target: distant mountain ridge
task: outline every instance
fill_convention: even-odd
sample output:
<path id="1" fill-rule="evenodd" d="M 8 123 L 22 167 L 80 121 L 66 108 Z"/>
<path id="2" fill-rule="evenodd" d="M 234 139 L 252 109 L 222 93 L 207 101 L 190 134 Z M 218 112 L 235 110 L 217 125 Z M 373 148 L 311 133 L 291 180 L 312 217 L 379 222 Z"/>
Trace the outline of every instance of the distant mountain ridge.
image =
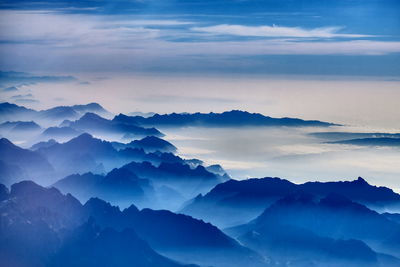
<path id="1" fill-rule="evenodd" d="M 369 133 L 359 132 L 361 133 L 353 132 L 315 132 L 308 135 L 327 140 L 324 143 L 331 144 L 339 144 L 361 146 L 372 146 L 395 147 L 400 146 L 400 133 L 389 133 L 373 132 Z"/>
<path id="2" fill-rule="evenodd" d="M 194 126 L 217 127 L 251 126 L 290 126 L 294 127 L 311 126 L 316 126 L 323 127 L 336 125 L 336 124 L 314 120 L 305 120 L 294 118 L 273 118 L 257 113 L 251 113 L 239 110 L 234 110 L 221 113 L 175 113 L 160 115 L 161 114 L 156 114 L 150 117 L 132 116 L 128 116 L 121 114 L 114 117 L 113 121 L 134 123 L 146 126 L 169 126 L 173 127 Z"/>
<path id="3" fill-rule="evenodd" d="M 330 142 L 327 143 L 334 144 L 355 145 L 358 146 L 382 146 L 395 147 L 400 146 L 400 137 L 378 137 L 374 138 L 364 138 L 345 140 Z"/>
<path id="4" fill-rule="evenodd" d="M 67 119 L 76 119 L 88 112 L 92 112 L 97 114 L 101 116 L 111 116 L 111 113 L 106 110 L 100 105 L 96 103 L 90 103 L 85 105 L 63 106 L 59 106 L 44 110 L 38 111 L 14 104 L 6 102 L 2 102 L 4 103 L 0 103 L 0 123 L 9 120 L 15 121 L 18 120 L 31 120 L 41 122 L 45 122 L 46 125 L 49 120 L 60 122 Z"/>
<path id="5" fill-rule="evenodd" d="M 53 138 L 61 139 L 68 138 L 73 138 L 83 133 L 83 132 L 70 127 L 50 127 L 46 129 L 41 133 L 41 137 L 46 138 L 44 139 Z"/>
<path id="6" fill-rule="evenodd" d="M 73 121 L 64 121 L 62 125 L 64 127 L 69 127 L 81 131 L 93 134 L 118 134 L 122 137 L 124 135 L 129 134 L 133 136 L 140 137 L 153 136 L 162 137 L 163 135 L 160 131 L 154 128 L 145 128 L 135 124 L 120 122 L 115 121 L 106 119 L 94 113 L 88 112 L 81 117 L 77 120 Z"/>
<path id="7" fill-rule="evenodd" d="M 8 121 L 1 124 L 0 125 L 0 130 L 3 130 L 15 132 L 34 131 L 42 130 L 41 129 L 41 127 L 39 125 L 32 121 Z"/>
<path id="8" fill-rule="evenodd" d="M 36 135 L 43 131 L 40 125 L 39 125 L 33 121 L 5 121 L 7 122 L 0 123 L 0 136 L 8 137 L 12 137 L 16 140 L 25 140 L 29 139 L 29 136 Z"/>
<path id="9" fill-rule="evenodd" d="M 252 113 L 239 110 L 235 110 L 218 113 L 185 113 L 155 114 L 151 116 L 129 116 L 122 114 L 117 115 L 113 119 L 109 119 L 112 114 L 96 103 L 91 103 L 84 105 L 58 106 L 48 109 L 38 111 L 14 104 L 6 102 L 0 104 L 0 123 L 10 121 L 31 121 L 38 124 L 45 129 L 41 135 L 33 132 L 24 139 L 33 141 L 27 145 L 32 145 L 34 142 L 45 141 L 49 139 L 54 139 L 58 141 L 63 141 L 76 136 L 80 133 L 86 132 L 97 136 L 110 137 L 111 135 L 114 140 L 126 140 L 130 141 L 147 136 L 162 137 L 165 135 L 154 127 L 184 127 L 188 126 L 209 127 L 261 127 L 265 126 L 278 127 L 324 127 L 335 126 L 336 124 L 315 120 L 305 120 L 294 118 L 273 118 L 257 113 Z M 15 141 L 20 139 L 15 138 L 12 134 L 7 132 L 3 136 Z M 175 152 L 174 147 L 170 146 L 170 152 Z M 140 143 L 130 144 L 140 147 Z M 158 140 L 150 140 L 154 144 Z M 157 144 L 155 148 L 161 144 Z"/>
<path id="10" fill-rule="evenodd" d="M 315 133 L 310 133 L 309 135 L 320 138 L 326 139 L 332 141 L 338 141 L 352 139 L 377 138 L 400 138 L 400 133 L 392 133 L 370 132 L 366 132 L 368 133 L 360 132 L 361 133 L 353 132 L 313 132 Z"/>
<path id="11" fill-rule="evenodd" d="M 176 153 L 177 149 L 174 145 L 167 141 L 162 139 L 155 136 L 147 136 L 142 139 L 138 140 L 134 140 L 129 143 L 125 144 L 117 142 L 112 142 L 113 146 L 117 149 L 130 148 L 144 149 L 143 150 L 148 153 L 159 151 L 159 152 L 172 153 Z"/>

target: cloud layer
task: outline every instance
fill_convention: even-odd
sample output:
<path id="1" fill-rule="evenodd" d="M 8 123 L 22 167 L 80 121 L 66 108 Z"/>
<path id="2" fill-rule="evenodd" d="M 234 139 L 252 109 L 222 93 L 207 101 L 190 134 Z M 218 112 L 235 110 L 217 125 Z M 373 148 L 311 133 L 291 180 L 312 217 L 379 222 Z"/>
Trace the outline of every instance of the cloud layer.
<path id="1" fill-rule="evenodd" d="M 76 12 L 53 10 L 30 10 L 2 9 L 0 13 L 0 69 L 20 69 L 28 71 L 127 71 L 181 71 L 228 70 L 257 72 L 261 69 L 260 65 L 270 64 L 274 60 L 260 59 L 266 56 L 288 56 L 275 67 L 279 70 L 281 62 L 291 62 L 294 56 L 384 56 L 400 54 L 400 38 L 370 31 L 367 27 L 353 27 L 346 25 L 347 20 L 328 20 L 315 15 L 288 13 L 254 14 L 248 17 L 240 14 L 229 14 L 230 10 L 215 14 L 198 14 L 194 16 L 177 12 L 163 15 L 147 11 L 142 14 L 116 13 L 107 14 L 101 13 L 86 13 L 86 8 Z M 344 67 L 350 66 L 354 72 L 365 67 L 355 67 L 356 61 L 349 57 Z M 304 66 L 287 67 L 289 74 L 294 69 L 321 68 L 318 66 L 308 66 L 306 61 Z M 387 59 L 376 57 L 376 65 L 382 64 Z M 386 66 L 390 73 L 394 63 Z"/>
<path id="2" fill-rule="evenodd" d="M 356 38 L 373 37 L 369 35 L 337 33 L 343 28 L 341 27 L 326 27 L 310 29 L 306 29 L 299 27 L 286 27 L 273 25 L 271 26 L 254 26 L 236 25 L 220 24 L 222 25 L 217 25 L 205 27 L 194 27 L 190 29 L 194 31 L 214 34 L 243 36 L 262 37 L 285 37 L 308 38 Z"/>

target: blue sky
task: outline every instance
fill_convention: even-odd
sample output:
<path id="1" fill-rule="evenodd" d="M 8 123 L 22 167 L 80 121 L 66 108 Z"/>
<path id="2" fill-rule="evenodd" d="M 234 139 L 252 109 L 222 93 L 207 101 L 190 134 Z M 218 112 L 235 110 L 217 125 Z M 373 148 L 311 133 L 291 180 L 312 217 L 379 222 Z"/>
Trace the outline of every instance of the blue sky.
<path id="1" fill-rule="evenodd" d="M 148 72 L 233 73 L 321 75 L 380 76 L 400 76 L 400 1 L 380 0 L 297 1 L 293 0 L 224 0 L 202 1 L 196 0 L 154 1 L 150 0 L 82 1 L 14 1 L 0 2 L 0 69 L 7 70 L 45 72 Z"/>

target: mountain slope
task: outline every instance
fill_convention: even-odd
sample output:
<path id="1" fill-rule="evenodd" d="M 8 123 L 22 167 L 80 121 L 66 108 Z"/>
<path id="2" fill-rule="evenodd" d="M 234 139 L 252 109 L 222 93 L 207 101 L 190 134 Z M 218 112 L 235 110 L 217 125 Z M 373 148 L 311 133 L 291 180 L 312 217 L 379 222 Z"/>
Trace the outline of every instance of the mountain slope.
<path id="1" fill-rule="evenodd" d="M 91 199 L 85 205 L 86 212 L 92 216 L 102 227 L 112 227 L 118 229 L 131 228 L 135 229 L 138 235 L 158 251 L 167 256 L 181 261 L 192 262 L 203 265 L 224 266 L 242 266 L 251 264 L 251 266 L 266 266 L 265 262 L 259 255 L 244 247 L 231 238 L 227 236 L 214 226 L 181 214 L 176 214 L 169 211 L 161 210 L 157 211 L 148 209 L 138 210 L 134 205 L 120 212 L 118 208 L 98 199 Z"/>
<path id="2" fill-rule="evenodd" d="M 41 147 L 36 151 L 48 159 L 57 171 L 57 177 L 61 178 L 73 173 L 83 173 L 91 171 L 98 173 L 104 171 L 104 167 L 112 169 L 114 165 L 119 162 L 113 163 L 113 160 L 118 160 L 118 153 L 109 142 L 94 138 L 90 135 L 85 133 L 65 143 L 59 143 L 46 147 Z"/>
<path id="3" fill-rule="evenodd" d="M 8 132 L 12 134 L 24 133 L 31 131 L 39 131 L 42 129 L 39 125 L 32 121 L 8 121 L 1 124 L 0 125 L 0 130 L 3 132 Z"/>
<path id="4" fill-rule="evenodd" d="M 225 179 L 226 175 L 215 174 L 206 170 L 203 166 L 199 166 L 192 168 L 182 160 L 179 162 L 171 162 L 163 161 L 158 166 L 146 161 L 144 162 L 131 162 L 119 168 L 114 169 L 105 175 L 99 175 L 91 173 L 86 173 L 81 175 L 77 174 L 70 175 L 58 181 L 53 185 L 64 192 L 72 194 L 76 196 L 82 201 L 86 201 L 92 197 L 97 197 L 108 201 L 121 207 L 128 207 L 131 203 L 135 203 L 139 207 L 176 210 L 187 200 L 199 193 L 206 192 L 216 184 Z"/>
<path id="5" fill-rule="evenodd" d="M 132 162 L 121 167 L 127 169 L 136 174 L 140 177 L 152 180 L 155 186 L 168 186 L 179 192 L 187 198 L 191 198 L 200 193 L 204 193 L 211 189 L 212 187 L 225 180 L 226 176 L 222 176 L 210 172 L 200 165 L 195 168 L 191 168 L 188 164 L 182 163 L 172 163 L 162 162 L 158 167 L 148 162 L 136 163 L 138 162 Z"/>
<path id="6" fill-rule="evenodd" d="M 122 212 L 117 208 L 99 199 L 91 199 L 83 206 L 74 198 L 70 195 L 63 195 L 55 188 L 44 188 L 31 182 L 26 181 L 12 186 L 10 193 L 4 190 L 5 199 L 0 204 L 0 212 L 2 223 L 0 229 L 0 247 L 7 245 L 6 249 L 0 250 L 3 262 L 19 263 L 23 266 L 29 266 L 29 263 L 43 266 L 47 263 L 58 266 L 105 266 L 128 266 L 176 266 L 178 264 L 159 255 L 149 247 L 149 245 L 164 254 L 174 255 L 175 259 L 194 261 L 204 265 L 229 266 L 266 266 L 262 258 L 256 253 L 242 246 L 238 242 L 227 236 L 214 226 L 184 215 L 175 214 L 168 211 L 138 210 L 134 205 Z M 167 247 L 169 251 L 164 252 Z M 21 254 L 22 258 L 16 256 Z"/>
<path id="7" fill-rule="evenodd" d="M 53 186 L 60 189 L 63 192 L 72 194 L 77 197 L 82 201 L 86 201 L 92 197 L 97 197 L 108 201 L 121 207 L 128 207 L 132 202 L 141 207 L 149 207 L 151 203 L 156 201 L 154 194 L 154 189 L 149 180 L 139 178 L 133 173 L 125 169 L 114 169 L 105 176 L 89 173 L 81 174 L 83 175 L 76 174 L 68 176 L 56 182 Z"/>
<path id="8" fill-rule="evenodd" d="M 46 189 L 31 182 L 22 182 L 13 185 L 10 192 L 0 204 L 1 225 L 0 230 L 0 246 L 1 264 L 7 266 L 149 266 L 166 266 L 177 267 L 182 265 L 156 253 L 146 242 L 140 239 L 132 229 L 126 229 L 119 231 L 112 229 L 102 229 L 98 227 L 93 219 L 88 219 L 83 206 L 70 195 L 63 195 L 55 188 Z"/>
<path id="9" fill-rule="evenodd" d="M 36 111 L 34 110 L 25 108 L 25 107 L 10 103 L 6 102 L 2 102 L 4 103 L 0 103 L 0 122 L 22 120 L 22 121 L 26 120 L 30 120 L 34 115 L 35 117 Z"/>
<path id="10" fill-rule="evenodd" d="M 89 221 L 73 231 L 70 236 L 65 239 L 56 255 L 52 257 L 50 264 L 56 266 L 91 266 L 95 267 L 102 266 L 121 266 L 119 267 L 137 266 L 150 267 L 154 266 L 177 267 L 182 265 L 156 253 L 147 243 L 140 239 L 132 229 L 126 229 L 120 232 L 116 231 L 111 228 L 102 229 L 96 225 L 94 221 Z"/>
<path id="11" fill-rule="evenodd" d="M 0 168 L 0 182 L 9 185 L 18 181 L 22 178 L 29 178 L 34 179 L 45 182 L 49 175 L 53 174 L 53 168 L 47 160 L 43 156 L 36 152 L 21 148 L 15 145 L 8 140 L 3 137 L 0 141 L 0 160 L 2 163 L 2 168 Z M 5 179 L 7 176 L 7 180 Z"/>
<path id="12" fill-rule="evenodd" d="M 321 199 L 313 195 L 299 191 L 276 202 L 268 208 L 252 222 L 226 231 L 240 236 L 239 239 L 250 247 L 259 246 L 263 249 L 269 248 L 276 237 L 281 242 L 286 238 L 289 244 L 298 252 L 307 247 L 309 253 L 321 256 L 322 254 L 317 251 L 323 249 L 317 243 L 328 245 L 324 253 L 336 252 L 350 259 L 360 258 L 360 260 L 372 261 L 373 251 L 368 252 L 365 245 L 350 240 L 361 240 L 375 251 L 393 255 L 399 258 L 400 225 L 391 221 L 362 205 L 336 194 L 331 194 Z M 338 247 L 333 250 L 329 250 L 329 242 L 332 246 L 332 240 L 349 240 L 342 243 L 342 250 Z M 286 234 L 273 234 L 273 229 L 283 228 Z M 281 247 L 277 254 L 285 252 L 285 248 Z M 353 252 L 348 255 L 343 248 Z M 327 239 L 318 241 L 318 237 L 323 237 Z M 259 233 L 254 238 L 254 232 Z"/>

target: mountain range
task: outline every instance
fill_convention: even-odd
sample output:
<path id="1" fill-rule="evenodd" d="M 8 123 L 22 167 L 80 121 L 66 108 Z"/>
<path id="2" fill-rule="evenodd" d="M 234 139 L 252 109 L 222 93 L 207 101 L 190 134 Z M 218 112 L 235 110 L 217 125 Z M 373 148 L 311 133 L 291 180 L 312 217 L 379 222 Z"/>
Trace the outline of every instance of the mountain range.
<path id="1" fill-rule="evenodd" d="M 10 192 L 5 191 L 5 199 L 1 202 L 0 209 L 2 223 L 0 230 L 2 262 L 24 266 L 31 264 L 38 266 L 54 265 L 67 266 L 110 266 L 155 266 L 181 266 L 176 260 L 190 259 L 203 265 L 240 266 L 251 264 L 253 266 L 266 266 L 264 259 L 255 252 L 242 246 L 236 241 L 226 235 L 214 226 L 184 215 L 175 214 L 169 211 L 139 210 L 133 205 L 123 211 L 97 198 L 91 199 L 83 205 L 71 195 L 62 195 L 56 188 L 44 188 L 32 182 L 25 181 L 11 186 Z M 175 256 L 173 261 L 157 253 L 161 250 L 163 255 L 168 254 Z M 107 255 L 105 259 L 96 253 Z"/>
<path id="2" fill-rule="evenodd" d="M 0 138 L 0 266 L 134 266 L 143 267 L 158 266 L 273 267 L 308 266 L 335 267 L 344 266 L 391 267 L 400 266 L 400 213 L 400 195 L 389 188 L 371 185 L 361 177 L 353 181 L 309 182 L 298 184 L 279 178 L 268 178 L 233 180 L 220 164 L 208 165 L 200 159 L 183 158 L 180 153 L 185 150 L 162 138 L 164 134 L 155 127 L 169 133 L 181 127 L 230 127 L 229 131 L 244 127 L 282 126 L 287 127 L 328 127 L 336 124 L 288 118 L 271 118 L 261 114 L 235 110 L 221 113 L 194 113 L 150 114 L 142 116 L 128 116 L 121 114 L 114 117 L 98 104 L 64 106 L 38 111 L 4 102 L 0 106 L 0 135 L 8 138 Z M 318 141 L 331 142 L 371 142 L 384 139 L 397 140 L 396 134 L 326 132 L 310 134 Z M 304 136 L 305 129 L 289 129 L 298 132 Z"/>
<path id="3" fill-rule="evenodd" d="M 113 143 L 95 138 L 89 134 L 85 133 L 64 143 L 55 143 L 44 146 L 42 145 L 35 151 L 47 158 L 57 171 L 59 177 L 63 177 L 70 174 L 77 173 L 83 173 L 88 172 L 101 173 L 108 172 L 115 168 L 119 167 L 134 160 L 141 161 L 148 161 L 157 164 L 161 162 L 184 162 L 184 160 L 172 154 L 162 152 L 146 153 L 143 148 L 127 148 L 119 150 L 115 149 Z M 145 145 L 141 146 L 147 149 Z"/>
<path id="4" fill-rule="evenodd" d="M 48 177 L 54 173 L 54 169 L 47 159 L 39 153 L 18 147 L 8 140 L 4 138 L 0 138 L 0 182 L 9 185 L 22 179 L 33 179 L 39 182 L 45 182 Z"/>
<path id="5" fill-rule="evenodd" d="M 362 178 L 352 181 L 328 182 L 309 182 L 299 185 L 283 179 L 277 178 L 261 178 L 263 179 L 232 180 L 219 184 L 204 196 L 200 195 L 188 202 L 181 212 L 211 222 L 216 225 L 222 227 L 227 227 L 243 223 L 252 219 L 259 215 L 264 209 L 279 199 L 299 191 L 307 192 L 315 195 L 319 197 L 323 197 L 331 193 L 339 193 L 352 200 L 366 205 L 371 208 L 382 211 L 400 207 L 400 195 L 385 187 L 378 187 L 370 185 Z"/>
<path id="6" fill-rule="evenodd" d="M 325 139 L 331 141 L 337 141 L 353 139 L 375 138 L 400 138 L 400 134 L 398 133 L 387 133 L 373 132 L 367 133 L 359 132 L 361 133 L 353 132 L 313 132 L 315 133 L 310 133 L 310 135 L 318 138 Z"/>
<path id="7" fill-rule="evenodd" d="M 64 192 L 73 194 L 82 201 L 86 201 L 92 197 L 99 197 L 122 207 L 128 207 L 132 202 L 141 207 L 161 208 L 175 210 L 179 209 L 183 203 L 201 193 L 205 193 L 219 183 L 230 179 L 221 166 L 215 165 L 204 167 L 200 160 L 192 159 L 187 160 L 168 152 L 155 151 L 147 154 L 144 149 L 153 151 L 155 147 L 153 139 L 159 149 L 169 151 L 172 144 L 156 137 L 147 137 L 134 143 L 133 145 L 140 144 L 141 148 L 124 148 L 117 150 L 114 143 L 98 139 L 86 133 L 60 144 L 54 140 L 38 143 L 32 146 L 31 150 L 18 147 L 6 139 L 0 139 L 0 166 L 1 182 L 7 185 L 26 179 L 32 180 L 46 185 L 53 184 Z M 132 146 L 129 142 L 126 146 Z"/>
<path id="8" fill-rule="evenodd" d="M 99 197 L 108 201 L 121 207 L 128 207 L 132 202 L 141 207 L 161 208 L 164 209 L 175 210 L 179 209 L 184 202 L 202 192 L 206 192 L 215 185 L 228 178 L 225 173 L 221 175 L 210 172 L 200 165 L 194 168 L 192 168 L 184 162 L 180 163 L 177 162 L 173 163 L 162 162 L 158 167 L 149 162 L 145 161 L 143 162 L 132 162 L 121 167 L 114 169 L 105 175 L 101 175 L 90 173 L 70 175 L 56 182 L 54 186 L 58 188 L 63 192 L 72 194 L 78 197 L 81 201 L 85 201 L 92 197 Z"/>
<path id="9" fill-rule="evenodd" d="M 397 266 L 400 262 L 399 258 L 398 246 L 400 239 L 400 225 L 358 203 L 354 202 L 339 194 L 330 194 L 322 198 L 302 191 L 298 191 L 275 202 L 254 220 L 246 224 L 234 227 L 225 231 L 235 236 L 245 245 L 263 254 L 268 255 L 276 259 L 293 261 L 296 266 L 308 266 L 313 264 L 325 266 Z"/>
<path id="10" fill-rule="evenodd" d="M 130 148 L 139 149 L 143 149 L 146 153 L 150 153 L 160 151 L 158 152 L 172 153 L 176 153 L 177 149 L 174 145 L 167 141 L 162 139 L 155 136 L 146 136 L 145 138 L 138 140 L 134 140 L 126 144 L 118 142 L 112 142 L 114 148 L 119 149 Z"/>
<path id="11" fill-rule="evenodd" d="M 0 124 L 0 135 L 14 141 L 24 139 L 27 147 L 39 142 L 54 139 L 60 142 L 64 142 L 85 132 L 90 134 L 117 141 L 131 142 L 130 147 L 141 147 L 140 143 L 131 143 L 136 139 L 148 136 L 163 137 L 164 133 L 153 127 L 183 127 L 188 126 L 211 127 L 260 127 L 265 126 L 282 127 L 324 127 L 335 126 L 336 124 L 314 120 L 305 120 L 294 118 L 274 118 L 255 113 L 237 110 L 228 111 L 221 113 L 184 113 L 156 114 L 149 116 L 131 116 L 120 114 L 111 119 L 112 114 L 96 103 L 91 103 L 84 105 L 58 106 L 48 109 L 39 111 L 10 103 L 0 103 Z M 160 146 L 167 145 L 158 143 L 156 139 L 144 141 L 152 142 L 155 151 Z M 175 152 L 176 148 L 169 146 L 169 152 Z M 33 131 L 21 131 L 29 128 Z M 16 137 L 16 133 L 24 134 Z M 148 148 L 150 143 L 145 144 Z"/>
<path id="12" fill-rule="evenodd" d="M 362 138 L 345 140 L 330 142 L 328 143 L 335 144 L 355 145 L 358 146 L 381 146 L 385 147 L 386 146 L 391 147 L 395 147 L 400 146 L 400 137 L 392 138 L 394 137 L 376 137 L 374 138 Z"/>
<path id="13" fill-rule="evenodd" d="M 14 104 L 6 102 L 2 102 L 4 103 L 0 103 L 0 122 L 10 121 L 24 120 L 31 120 L 39 122 L 39 124 L 43 123 L 45 125 L 49 124 L 53 124 L 57 122 L 61 122 L 67 119 L 76 119 L 88 112 L 96 113 L 101 116 L 109 116 L 112 114 L 103 108 L 103 107 L 96 103 L 91 103 L 84 105 L 60 106 L 44 110 L 38 111 Z"/>
<path id="14" fill-rule="evenodd" d="M 77 120 L 73 121 L 66 120 L 60 125 L 63 127 L 69 127 L 81 131 L 93 134 L 101 135 L 108 134 L 115 134 L 123 136 L 128 134 L 135 137 L 158 136 L 162 138 L 163 134 L 155 128 L 144 128 L 136 124 L 126 123 L 106 119 L 94 113 L 86 113 Z"/>
<path id="15" fill-rule="evenodd" d="M 156 114 L 150 117 L 134 116 L 128 116 L 121 114 L 113 118 L 113 121 L 132 123 L 144 126 L 152 126 L 157 127 L 161 126 L 176 127 L 192 126 L 215 127 L 230 127 L 253 126 L 285 126 L 300 127 L 309 126 L 320 127 L 333 126 L 336 124 L 314 120 L 305 120 L 294 118 L 273 118 L 257 113 L 250 113 L 245 111 L 235 110 L 219 113 L 186 113 Z"/>
<path id="16" fill-rule="evenodd" d="M 39 125 L 32 121 L 16 121 L 10 122 L 8 121 L 1 124 L 0 125 L 0 130 L 3 131 L 9 131 L 13 133 L 13 134 L 21 132 L 34 131 L 40 131 L 41 129 L 41 127 Z"/>
<path id="17" fill-rule="evenodd" d="M 220 181 L 230 179 L 222 169 L 217 172 L 209 171 L 201 166 L 202 162 L 194 159 L 187 160 L 168 152 L 155 151 L 155 147 L 165 151 L 170 151 L 173 145 L 168 142 L 158 138 L 148 137 L 126 145 L 119 143 L 117 144 L 128 148 L 116 149 L 114 143 L 95 138 L 89 134 L 85 133 L 64 143 L 59 143 L 54 140 L 34 144 L 31 148 L 32 150 L 20 148 L 5 138 L 1 139 L 0 146 L 1 150 L 0 155 L 0 170 L 3 178 L 2 182 L 8 185 L 23 179 L 30 179 L 46 184 L 51 184 L 62 178 L 72 174 L 83 174 L 89 172 L 96 174 L 103 174 L 136 160 L 137 166 L 132 163 L 129 167 L 141 175 L 148 176 L 156 176 L 159 183 L 165 182 L 182 189 L 186 192 L 191 190 L 191 196 L 195 193 L 206 192 Z M 189 189 L 184 186 L 193 183 L 194 187 Z M 154 144 L 152 140 L 156 140 L 156 146 Z M 146 153 L 146 150 L 155 152 Z M 141 148 L 133 148 L 128 146 L 133 146 Z"/>

